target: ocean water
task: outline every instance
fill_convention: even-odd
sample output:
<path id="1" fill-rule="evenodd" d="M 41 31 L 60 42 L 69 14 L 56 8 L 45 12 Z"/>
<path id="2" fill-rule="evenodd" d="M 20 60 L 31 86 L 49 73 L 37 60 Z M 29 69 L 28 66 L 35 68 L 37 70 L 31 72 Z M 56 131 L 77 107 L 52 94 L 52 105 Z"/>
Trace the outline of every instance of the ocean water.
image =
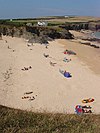
<path id="1" fill-rule="evenodd" d="M 99 39 L 100 39 L 100 32 L 94 32 L 93 35 L 94 36 Z"/>

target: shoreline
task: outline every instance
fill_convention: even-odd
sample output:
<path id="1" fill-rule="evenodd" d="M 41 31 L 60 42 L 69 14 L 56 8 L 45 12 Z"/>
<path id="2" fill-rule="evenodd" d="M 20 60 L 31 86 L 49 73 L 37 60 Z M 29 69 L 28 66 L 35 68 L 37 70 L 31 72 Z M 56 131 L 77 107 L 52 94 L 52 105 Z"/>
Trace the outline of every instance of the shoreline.
<path id="1" fill-rule="evenodd" d="M 92 33 L 91 37 L 93 37 L 97 39 L 100 39 L 100 37 L 96 37 L 95 33 L 99 33 L 98 32 L 100 33 L 100 31 L 96 31 Z"/>

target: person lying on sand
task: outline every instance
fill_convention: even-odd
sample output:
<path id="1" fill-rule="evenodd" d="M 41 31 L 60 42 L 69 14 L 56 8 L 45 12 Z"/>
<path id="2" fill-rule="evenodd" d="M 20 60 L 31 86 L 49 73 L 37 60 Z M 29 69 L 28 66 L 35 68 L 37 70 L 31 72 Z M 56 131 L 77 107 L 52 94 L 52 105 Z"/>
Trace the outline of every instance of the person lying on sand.
<path id="1" fill-rule="evenodd" d="M 35 100 L 35 97 L 33 95 L 32 98 L 31 96 L 29 100 L 32 101 L 30 100 Z"/>
<path id="2" fill-rule="evenodd" d="M 67 59 L 65 56 L 63 60 L 65 62 L 70 62 L 71 60 L 72 59 Z"/>
<path id="3" fill-rule="evenodd" d="M 48 49 L 48 48 L 47 44 L 45 48 Z"/>
<path id="4" fill-rule="evenodd" d="M 4 41 L 7 43 L 7 40 Z"/>
<path id="5" fill-rule="evenodd" d="M 64 52 L 64 54 L 72 55 L 76 55 L 77 54 L 73 51 L 71 50 L 67 50 L 67 48 Z"/>
<path id="6" fill-rule="evenodd" d="M 22 99 L 27 99 L 31 97 L 28 96 L 23 96 Z"/>
<path id="7" fill-rule="evenodd" d="M 70 73 L 65 70 L 64 73 L 64 77 L 70 78 L 71 77 L 72 77 L 71 73 Z"/>
<path id="8" fill-rule="evenodd" d="M 32 92 L 25 92 L 24 95 L 27 94 L 32 94 L 34 92 L 30 91 Z"/>
<path id="9" fill-rule="evenodd" d="M 50 61 L 50 65 L 52 66 L 56 66 L 54 65 L 58 63 L 54 63 Z"/>
<path id="10" fill-rule="evenodd" d="M 29 70 L 30 69 L 33 67 L 29 66 Z"/>
<path id="11" fill-rule="evenodd" d="M 8 45 L 8 49 L 12 49 L 9 47 Z"/>
<path id="12" fill-rule="evenodd" d="M 11 51 L 14 52 L 15 52 L 15 50 Z"/>
<path id="13" fill-rule="evenodd" d="M 45 45 L 45 48 L 48 49 L 48 46 L 50 45 Z"/>
<path id="14" fill-rule="evenodd" d="M 81 107 L 84 109 L 91 109 L 93 107 L 85 105 Z"/>
<path id="15" fill-rule="evenodd" d="M 22 95 L 22 99 L 28 99 L 30 101 L 35 100 L 35 96 L 37 97 L 37 95 L 34 96 L 30 96 L 30 94 L 34 93 L 31 91 L 29 92 L 25 92 L 23 97 Z M 25 97 L 25 95 L 26 95 L 26 96 Z"/>
<path id="16" fill-rule="evenodd" d="M 27 44 L 28 47 L 32 46 L 32 44 Z"/>
<path id="17" fill-rule="evenodd" d="M 68 78 L 72 77 L 71 73 L 67 72 L 66 70 L 64 71 L 60 69 L 59 68 L 59 72 L 62 74 L 63 74 L 64 77 Z"/>
<path id="18" fill-rule="evenodd" d="M 29 68 L 25 67 L 24 68 L 25 70 L 29 70 Z"/>
<path id="19" fill-rule="evenodd" d="M 83 113 L 92 113 L 92 110 L 88 109 L 90 110 L 84 109 L 82 107 Z"/>
<path id="20" fill-rule="evenodd" d="M 44 54 L 44 58 L 45 56 L 46 58 L 50 56 L 47 54 L 47 56 L 44 52 L 43 56 Z"/>
<path id="21" fill-rule="evenodd" d="M 29 67 L 25 67 L 20 70 L 26 71 L 24 70 L 28 70 L 32 68 L 30 65 Z"/>

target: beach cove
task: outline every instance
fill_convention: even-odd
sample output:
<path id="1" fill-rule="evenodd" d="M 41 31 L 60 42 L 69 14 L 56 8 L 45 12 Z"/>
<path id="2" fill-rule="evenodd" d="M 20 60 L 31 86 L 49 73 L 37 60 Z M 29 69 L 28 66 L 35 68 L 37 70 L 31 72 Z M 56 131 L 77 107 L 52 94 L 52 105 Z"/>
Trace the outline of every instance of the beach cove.
<path id="1" fill-rule="evenodd" d="M 64 113 L 75 113 L 75 105 L 83 105 L 82 100 L 86 98 L 93 98 L 96 100 L 92 103 L 88 104 L 92 106 L 93 113 L 100 114 L 100 99 L 99 95 L 100 81 L 100 73 L 99 69 L 100 63 L 100 49 L 96 49 L 84 45 L 80 45 L 79 40 L 65 40 L 60 39 L 53 41 L 49 42 L 47 49 L 44 44 L 35 43 L 29 47 L 27 46 L 28 42 L 24 39 L 20 38 L 3 36 L 3 40 L 0 40 L 0 61 L 2 65 L 0 65 L 0 104 L 6 106 L 19 109 L 37 112 L 41 112 Z M 59 69 L 66 71 L 71 73 L 72 77 L 68 78 L 64 77 L 59 71 Z M 69 55 L 63 53 L 66 49 L 74 51 L 77 55 Z M 64 62 L 63 60 L 66 57 L 70 62 Z M 46 58 L 43 54 L 50 55 Z M 32 92 L 32 94 L 27 94 L 28 92 Z M 30 100 L 27 98 L 29 97 L 33 98 Z M 53 63 L 55 65 L 50 65 Z M 24 71 L 25 67 L 27 69 Z"/>

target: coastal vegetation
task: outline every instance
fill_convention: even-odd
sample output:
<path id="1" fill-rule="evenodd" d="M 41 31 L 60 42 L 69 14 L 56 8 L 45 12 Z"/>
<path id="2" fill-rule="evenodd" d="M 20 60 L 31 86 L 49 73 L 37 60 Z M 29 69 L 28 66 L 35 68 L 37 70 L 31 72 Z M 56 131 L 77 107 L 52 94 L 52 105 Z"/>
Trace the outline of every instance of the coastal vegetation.
<path id="1" fill-rule="evenodd" d="M 95 133 L 95 132 L 99 133 L 100 131 L 100 115 L 81 115 L 81 116 L 70 114 L 52 114 L 44 112 L 45 113 L 38 113 L 23 111 L 15 109 L 7 108 L 9 107 L 0 106 L 0 133 L 68 133 Z"/>

